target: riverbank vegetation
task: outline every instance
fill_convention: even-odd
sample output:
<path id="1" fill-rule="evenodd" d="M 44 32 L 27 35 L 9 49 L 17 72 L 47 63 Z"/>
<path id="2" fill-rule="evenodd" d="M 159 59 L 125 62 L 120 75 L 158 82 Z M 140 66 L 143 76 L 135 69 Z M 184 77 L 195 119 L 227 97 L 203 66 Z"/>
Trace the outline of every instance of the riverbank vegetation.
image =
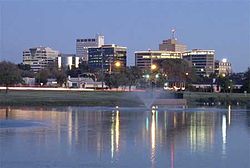
<path id="1" fill-rule="evenodd" d="M 143 102 L 139 98 L 136 92 L 131 92 L 101 91 L 78 91 L 16 91 L 10 90 L 7 95 L 3 89 L 0 93 L 0 105 L 3 106 L 110 106 L 139 107 L 144 106 Z M 183 98 L 187 100 L 188 105 L 207 105 L 211 106 L 222 105 L 246 105 L 250 107 L 250 94 L 238 93 L 215 93 L 193 92 L 183 92 Z M 165 92 L 167 96 L 170 93 Z"/>

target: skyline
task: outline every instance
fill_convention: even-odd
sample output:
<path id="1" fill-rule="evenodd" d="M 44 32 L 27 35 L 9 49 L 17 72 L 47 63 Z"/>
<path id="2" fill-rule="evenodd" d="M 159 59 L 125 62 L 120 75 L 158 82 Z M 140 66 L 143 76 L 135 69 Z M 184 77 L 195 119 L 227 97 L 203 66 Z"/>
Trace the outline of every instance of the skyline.
<path id="1" fill-rule="evenodd" d="M 157 50 L 159 45 L 162 41 L 171 37 L 171 29 L 175 27 L 177 39 L 182 43 L 187 45 L 189 50 L 194 49 L 214 49 L 216 52 L 216 59 L 227 58 L 232 64 L 234 72 L 246 71 L 250 64 L 250 1 L 236 1 L 238 2 L 208 0 L 204 2 L 192 1 L 152 1 L 148 0 L 126 1 L 122 0 L 118 2 L 111 0 L 103 2 L 98 0 L 92 1 L 61 1 L 57 0 L 51 1 L 28 1 L 20 0 L 6 1 L 0 0 L 0 32 L 1 30 L 0 60 L 6 60 L 18 63 L 22 63 L 22 54 L 23 50 L 41 45 L 50 47 L 63 53 L 75 53 L 75 42 L 77 38 L 89 38 L 94 37 L 97 32 L 104 35 L 106 44 L 114 43 L 128 48 L 128 65 L 134 65 L 134 52 L 140 50 Z"/>

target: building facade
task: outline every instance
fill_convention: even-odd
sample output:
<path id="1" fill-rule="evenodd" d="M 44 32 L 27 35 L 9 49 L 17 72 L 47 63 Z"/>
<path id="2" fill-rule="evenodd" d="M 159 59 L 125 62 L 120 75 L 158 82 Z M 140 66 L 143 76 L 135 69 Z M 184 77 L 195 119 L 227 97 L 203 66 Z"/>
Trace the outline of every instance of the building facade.
<path id="1" fill-rule="evenodd" d="M 197 75 L 202 76 L 208 76 L 212 73 L 214 73 L 215 67 L 215 50 L 203 50 L 196 49 L 189 51 L 185 52 L 182 54 L 183 58 L 184 59 L 189 62 L 191 66 L 195 68 L 196 72 Z"/>
<path id="2" fill-rule="evenodd" d="M 221 61 L 217 60 L 215 62 L 215 72 L 218 76 L 222 75 L 223 76 L 230 75 L 232 73 L 232 69 L 231 64 L 227 59 L 222 59 Z"/>
<path id="3" fill-rule="evenodd" d="M 39 72 L 38 71 L 47 67 L 50 65 L 51 66 L 56 66 L 57 64 L 57 63 L 59 52 L 48 47 L 35 47 L 23 51 L 23 64 L 26 64 L 31 66 L 31 70 L 35 72 Z"/>
<path id="4" fill-rule="evenodd" d="M 187 46 L 183 44 L 182 44 L 175 39 L 170 39 L 166 40 L 162 40 L 164 41 L 160 44 L 159 45 L 159 50 L 173 51 L 176 52 L 183 52 L 187 51 Z"/>
<path id="5" fill-rule="evenodd" d="M 90 48 L 88 50 L 88 56 L 89 54 L 88 63 L 89 67 L 95 69 L 101 69 L 103 68 L 106 72 L 110 71 L 110 72 L 114 70 L 111 70 L 115 63 L 119 61 L 121 67 L 126 67 L 127 48 L 125 47 L 118 46 L 114 44 L 110 45 L 104 45 L 100 47 Z"/>
<path id="6" fill-rule="evenodd" d="M 154 61 L 168 59 L 182 59 L 182 54 L 181 52 L 165 51 L 153 51 L 149 50 L 147 51 L 136 51 L 135 54 L 135 66 L 136 66 L 143 70 L 150 69 L 151 66 Z"/>
<path id="7" fill-rule="evenodd" d="M 72 69 L 72 67 L 78 68 L 79 67 L 80 59 L 78 56 L 77 58 L 75 54 L 60 54 L 58 58 L 58 67 L 61 68 L 67 68 Z"/>
<path id="8" fill-rule="evenodd" d="M 95 38 L 90 38 L 76 39 L 76 56 L 80 58 L 83 62 L 88 62 L 88 48 L 97 47 L 102 47 L 100 46 L 104 45 L 104 36 L 100 35 L 96 35 Z"/>

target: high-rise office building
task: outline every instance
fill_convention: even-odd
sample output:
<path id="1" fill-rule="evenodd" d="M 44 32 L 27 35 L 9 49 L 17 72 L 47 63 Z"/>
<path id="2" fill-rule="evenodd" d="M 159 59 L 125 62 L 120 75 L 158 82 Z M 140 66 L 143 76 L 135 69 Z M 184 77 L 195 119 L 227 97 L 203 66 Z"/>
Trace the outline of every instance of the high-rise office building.
<path id="1" fill-rule="evenodd" d="M 172 32 L 172 37 L 171 39 L 163 40 L 164 41 L 160 44 L 159 45 L 159 50 L 173 51 L 176 52 L 183 52 L 187 51 L 187 46 L 183 44 L 180 43 L 175 36 L 175 29 L 173 29 Z"/>
<path id="2" fill-rule="evenodd" d="M 224 76 L 229 75 L 232 73 L 232 69 L 231 64 L 227 59 L 222 59 L 221 61 L 217 60 L 215 62 L 215 72 L 218 76 L 220 75 Z"/>
<path id="3" fill-rule="evenodd" d="M 104 45 L 104 36 L 100 35 L 96 35 L 95 38 L 90 38 L 76 39 L 76 56 L 80 58 L 83 62 L 88 62 L 88 48 L 97 47 L 102 47 L 100 46 Z"/>
<path id="4" fill-rule="evenodd" d="M 66 68 L 72 69 L 72 67 L 78 68 L 79 66 L 79 57 L 75 57 L 77 56 L 74 54 L 60 54 L 58 58 L 58 67 L 60 68 L 64 68 L 68 69 Z"/>
<path id="5" fill-rule="evenodd" d="M 88 63 L 89 67 L 98 69 L 102 69 L 102 67 L 105 72 L 111 71 L 110 72 L 114 70 L 111 68 L 115 66 L 113 65 L 117 62 L 119 62 L 121 67 L 126 67 L 126 62 L 127 48 L 125 47 L 118 46 L 114 44 L 110 45 L 104 45 L 100 47 L 96 47 L 90 48 L 88 50 L 88 56 L 89 54 Z"/>
<path id="6" fill-rule="evenodd" d="M 146 51 L 136 51 L 135 54 L 135 66 L 139 67 L 139 68 L 144 70 L 149 69 L 151 68 L 152 63 L 158 60 L 171 59 L 180 59 L 182 58 L 182 54 L 181 52 L 165 51 L 153 51 L 150 50 Z"/>
<path id="7" fill-rule="evenodd" d="M 159 45 L 159 50 L 165 50 L 170 51 L 183 52 L 187 51 L 187 46 L 178 42 L 176 39 L 169 39 L 167 40 L 162 40 L 164 41 L 160 44 Z"/>
<path id="8" fill-rule="evenodd" d="M 59 53 L 59 52 L 48 47 L 35 47 L 23 51 L 23 64 L 26 64 L 31 66 L 31 71 L 32 69 L 35 73 L 36 72 L 49 66 L 57 66 L 57 61 Z"/>
<path id="9" fill-rule="evenodd" d="M 193 50 L 184 52 L 182 55 L 183 57 L 183 59 L 187 60 L 195 69 L 196 70 L 196 74 L 200 76 L 208 76 L 212 73 L 214 73 L 215 68 L 215 50 L 203 50 L 195 49 Z"/>

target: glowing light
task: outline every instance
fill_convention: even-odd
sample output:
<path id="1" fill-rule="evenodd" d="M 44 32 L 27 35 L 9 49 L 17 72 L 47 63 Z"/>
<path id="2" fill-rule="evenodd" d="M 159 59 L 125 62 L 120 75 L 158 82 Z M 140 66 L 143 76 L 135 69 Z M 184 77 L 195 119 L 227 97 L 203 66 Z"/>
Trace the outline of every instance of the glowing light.
<path id="1" fill-rule="evenodd" d="M 154 70 L 158 67 L 154 64 L 151 65 L 151 70 Z"/>
<path id="2" fill-rule="evenodd" d="M 227 61 L 226 57 L 225 59 L 224 57 L 222 60 L 223 63 L 226 63 Z"/>
<path id="3" fill-rule="evenodd" d="M 122 66 L 121 65 L 121 63 L 122 62 L 119 61 L 115 62 L 115 66 L 118 67 Z"/>

